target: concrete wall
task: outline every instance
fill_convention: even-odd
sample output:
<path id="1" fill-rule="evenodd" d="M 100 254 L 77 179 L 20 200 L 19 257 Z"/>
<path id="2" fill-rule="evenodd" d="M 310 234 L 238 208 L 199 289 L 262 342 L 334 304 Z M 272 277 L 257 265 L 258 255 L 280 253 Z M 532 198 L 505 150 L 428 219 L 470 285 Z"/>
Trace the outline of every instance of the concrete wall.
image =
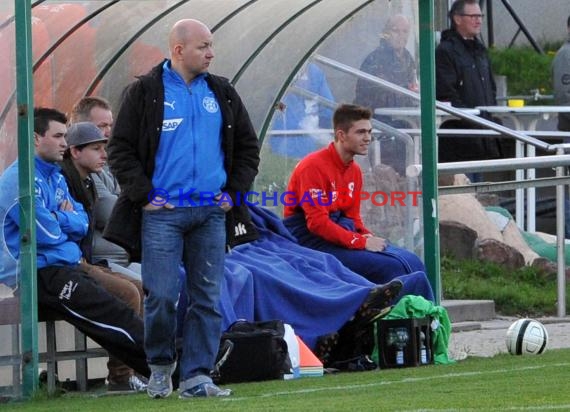
<path id="1" fill-rule="evenodd" d="M 548 0 L 544 1 L 530 0 L 509 0 L 509 3 L 535 39 L 541 46 L 545 43 L 551 43 L 565 40 L 567 36 L 566 22 L 570 13 L 570 0 Z M 495 46 L 500 47 L 506 47 L 510 44 L 518 29 L 515 21 L 504 6 L 502 1 L 498 0 L 493 0 L 493 13 Z M 514 45 L 532 45 L 521 31 L 516 38 Z M 484 29 L 484 37 L 487 41 L 487 26 Z M 483 12 L 487 15 L 486 4 L 483 8 Z M 487 24 L 487 18 L 484 23 Z"/>

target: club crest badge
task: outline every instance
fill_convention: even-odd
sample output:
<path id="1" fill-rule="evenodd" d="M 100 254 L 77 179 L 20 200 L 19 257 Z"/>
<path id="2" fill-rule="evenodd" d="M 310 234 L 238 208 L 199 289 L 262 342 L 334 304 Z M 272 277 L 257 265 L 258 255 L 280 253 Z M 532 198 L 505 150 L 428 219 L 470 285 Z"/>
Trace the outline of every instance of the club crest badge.
<path id="1" fill-rule="evenodd" d="M 219 111 L 219 107 L 217 102 L 215 98 L 211 97 L 204 97 L 202 104 L 206 111 L 210 113 L 215 113 Z"/>

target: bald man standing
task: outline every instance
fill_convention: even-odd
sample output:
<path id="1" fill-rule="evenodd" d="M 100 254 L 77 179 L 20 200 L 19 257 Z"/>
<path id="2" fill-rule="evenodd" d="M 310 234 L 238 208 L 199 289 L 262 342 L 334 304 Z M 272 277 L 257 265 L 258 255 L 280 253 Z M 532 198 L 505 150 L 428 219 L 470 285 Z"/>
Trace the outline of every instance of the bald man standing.
<path id="1" fill-rule="evenodd" d="M 145 350 L 151 373 L 147 391 L 151 398 L 165 398 L 173 391 L 171 375 L 180 361 L 180 398 L 229 396 L 232 390 L 218 388 L 210 378 L 220 342 L 222 318 L 218 308 L 226 245 L 231 246 L 255 239 L 257 235 L 244 202 L 236 202 L 237 196 L 248 191 L 257 173 L 259 161 L 258 140 L 246 109 L 237 93 L 227 79 L 207 73 L 214 56 L 212 32 L 198 20 L 186 19 L 174 23 L 169 36 L 170 57 L 139 78 L 125 90 L 108 148 L 110 168 L 119 181 L 122 191 L 105 231 L 106 238 L 126 248 L 134 258 L 142 255 L 142 279 L 145 292 Z M 179 277 L 180 262 L 184 266 L 189 304 L 183 327 L 183 339 L 180 359 L 176 359 L 176 311 L 180 288 Z"/>
<path id="2" fill-rule="evenodd" d="M 416 65 L 413 57 L 406 47 L 412 28 L 410 21 L 406 16 L 399 14 L 388 17 L 381 34 L 379 45 L 366 57 L 361 66 L 360 70 L 388 81 L 398 86 L 417 91 L 418 87 L 416 76 Z M 355 101 L 360 105 L 373 109 L 377 108 L 392 107 L 416 106 L 417 102 L 406 96 L 389 90 L 360 77 L 357 82 L 355 93 Z M 390 119 L 380 119 L 385 121 Z"/>

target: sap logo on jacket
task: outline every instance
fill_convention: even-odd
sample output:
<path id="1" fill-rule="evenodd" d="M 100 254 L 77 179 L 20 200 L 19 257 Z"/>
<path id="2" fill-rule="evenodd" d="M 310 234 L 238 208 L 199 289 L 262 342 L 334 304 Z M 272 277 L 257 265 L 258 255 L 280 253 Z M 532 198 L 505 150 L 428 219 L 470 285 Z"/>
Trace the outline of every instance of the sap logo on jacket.
<path id="1" fill-rule="evenodd" d="M 178 127 L 183 121 L 183 119 L 181 118 L 177 118 L 173 119 L 167 119 L 163 120 L 163 124 L 162 131 L 164 132 L 171 131 L 175 131 Z"/>

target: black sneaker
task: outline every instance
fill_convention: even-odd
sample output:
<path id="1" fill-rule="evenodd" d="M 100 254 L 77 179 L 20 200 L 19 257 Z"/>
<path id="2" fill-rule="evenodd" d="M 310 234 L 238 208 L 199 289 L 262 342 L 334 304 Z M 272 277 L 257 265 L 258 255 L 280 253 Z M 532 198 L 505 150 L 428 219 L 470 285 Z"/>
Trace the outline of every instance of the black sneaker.
<path id="1" fill-rule="evenodd" d="M 368 295 L 363 303 L 356 312 L 352 322 L 359 325 L 365 324 L 369 323 L 372 319 L 377 318 L 380 313 L 386 313 L 387 308 L 390 308 L 390 304 L 399 294 L 404 284 L 399 279 L 395 279 L 385 284 L 376 286 L 370 290 Z"/>
<path id="2" fill-rule="evenodd" d="M 365 355 L 361 355 L 347 360 L 334 362 L 331 367 L 335 368 L 341 371 L 347 371 L 351 372 L 358 371 L 369 371 L 374 370 L 378 368 L 378 366 L 375 362 L 371 360 L 369 356 Z"/>

